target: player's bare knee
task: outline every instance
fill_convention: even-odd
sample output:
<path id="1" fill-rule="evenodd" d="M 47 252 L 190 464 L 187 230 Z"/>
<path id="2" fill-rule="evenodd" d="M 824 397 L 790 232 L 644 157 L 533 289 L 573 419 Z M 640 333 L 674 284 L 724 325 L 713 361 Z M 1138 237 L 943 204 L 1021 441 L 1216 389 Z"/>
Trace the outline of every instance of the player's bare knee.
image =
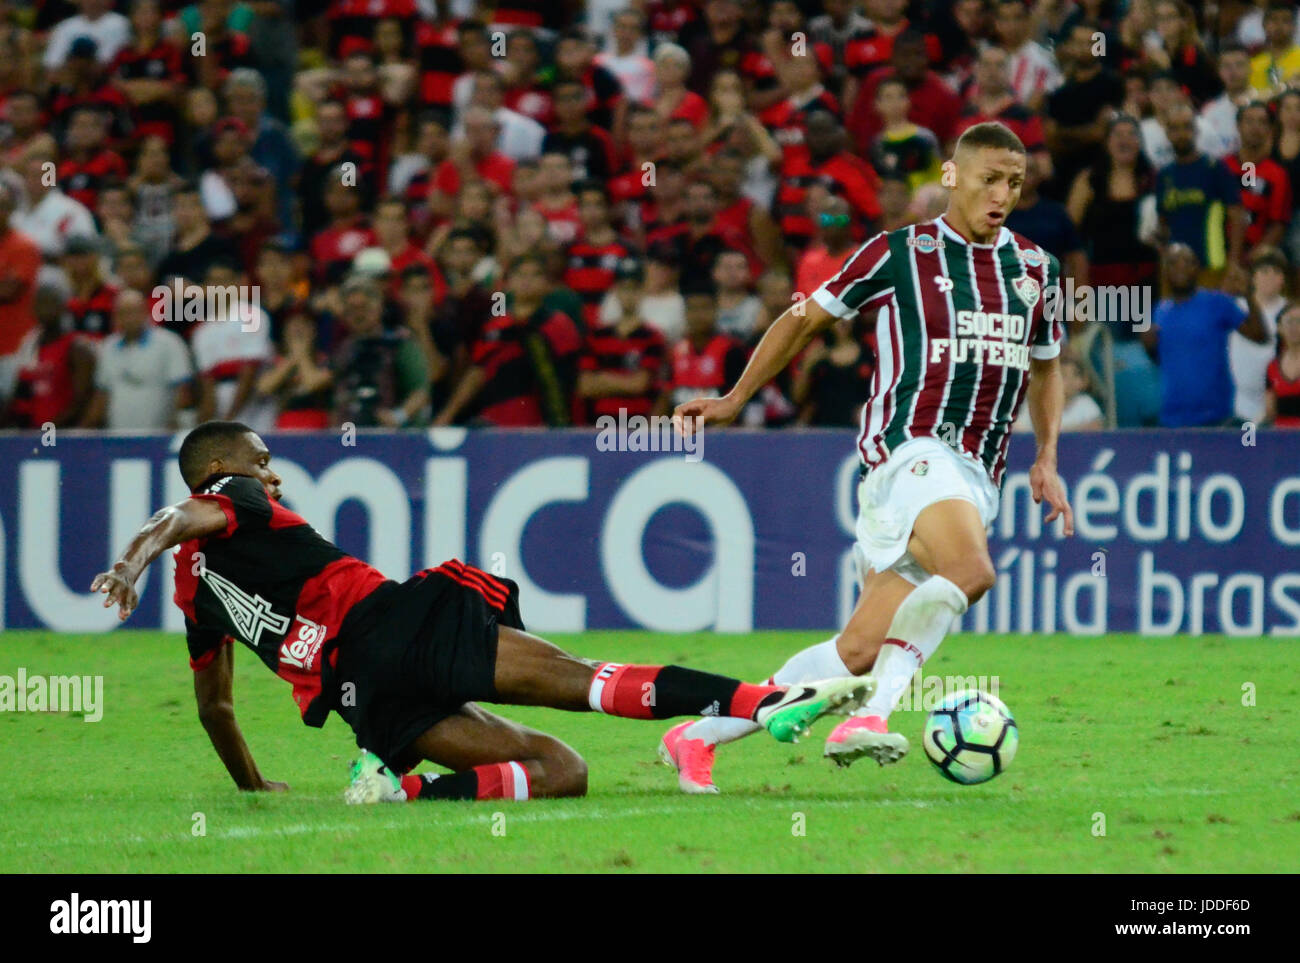
<path id="1" fill-rule="evenodd" d="M 863 675 L 871 668 L 880 648 L 880 640 L 869 636 L 866 632 L 858 631 L 850 624 L 839 636 L 837 651 L 846 668 L 854 675 Z"/>
<path id="2" fill-rule="evenodd" d="M 996 583 L 996 571 L 989 556 L 985 555 L 965 560 L 949 578 L 967 597 L 970 604 L 976 604 Z"/>

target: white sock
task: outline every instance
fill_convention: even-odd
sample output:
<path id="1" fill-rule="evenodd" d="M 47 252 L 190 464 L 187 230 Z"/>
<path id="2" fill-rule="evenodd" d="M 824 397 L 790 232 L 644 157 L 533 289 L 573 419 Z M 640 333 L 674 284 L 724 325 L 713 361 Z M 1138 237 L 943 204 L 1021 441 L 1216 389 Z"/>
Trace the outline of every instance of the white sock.
<path id="1" fill-rule="evenodd" d="M 871 673 L 876 678 L 877 690 L 857 714 L 862 716 L 877 715 L 886 720 L 897 704 L 916 672 L 935 652 L 950 628 L 954 619 L 966 611 L 969 603 L 964 593 L 952 582 L 934 574 L 908 595 L 895 613 Z"/>
<path id="2" fill-rule="evenodd" d="M 799 652 L 790 658 L 772 677 L 773 684 L 786 685 L 852 675 L 837 652 L 837 636 Z M 682 734 L 687 738 L 704 740 L 715 745 L 731 742 L 760 731 L 762 727 L 748 720 L 725 717 L 714 717 L 699 720 Z"/>

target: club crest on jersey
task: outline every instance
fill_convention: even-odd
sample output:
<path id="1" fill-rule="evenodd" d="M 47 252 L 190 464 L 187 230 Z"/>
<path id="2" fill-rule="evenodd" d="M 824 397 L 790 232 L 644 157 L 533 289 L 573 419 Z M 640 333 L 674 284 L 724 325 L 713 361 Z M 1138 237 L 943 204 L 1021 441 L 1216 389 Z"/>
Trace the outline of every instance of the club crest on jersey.
<path id="1" fill-rule="evenodd" d="M 917 236 L 908 238 L 907 244 L 915 248 L 922 253 L 932 253 L 937 250 L 942 249 L 946 246 L 943 241 L 927 234 L 922 234 Z"/>
<path id="2" fill-rule="evenodd" d="M 1019 250 L 1017 255 L 1024 263 L 1032 267 L 1041 267 L 1047 263 L 1047 256 L 1035 250 Z"/>
<path id="3" fill-rule="evenodd" d="M 928 460 L 921 460 L 913 465 L 910 470 L 913 475 L 920 477 L 925 476 L 928 472 Z"/>
<path id="4" fill-rule="evenodd" d="M 1039 283 L 1033 278 L 1025 275 L 1013 279 L 1012 285 L 1016 294 L 1027 307 L 1032 309 L 1039 299 L 1041 291 Z"/>

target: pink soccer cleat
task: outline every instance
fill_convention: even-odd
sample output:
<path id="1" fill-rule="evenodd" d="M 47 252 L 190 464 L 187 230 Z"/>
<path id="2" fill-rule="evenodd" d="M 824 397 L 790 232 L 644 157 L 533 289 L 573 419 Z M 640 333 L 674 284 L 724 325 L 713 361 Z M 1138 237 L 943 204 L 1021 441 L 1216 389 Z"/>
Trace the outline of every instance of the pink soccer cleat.
<path id="1" fill-rule="evenodd" d="M 881 766 L 898 761 L 908 752 L 909 742 L 901 733 L 889 732 L 886 721 L 878 715 L 854 715 L 837 726 L 826 739 L 824 755 L 844 767 L 865 756 L 872 758 Z"/>
<path id="2" fill-rule="evenodd" d="M 715 759 L 715 745 L 700 739 L 683 738 L 685 731 L 698 720 L 691 719 L 683 722 L 669 729 L 663 736 L 659 745 L 659 756 L 663 763 L 677 770 L 679 777 L 679 786 L 682 792 L 689 794 L 716 794 L 720 791 L 713 782 L 711 772 Z"/>

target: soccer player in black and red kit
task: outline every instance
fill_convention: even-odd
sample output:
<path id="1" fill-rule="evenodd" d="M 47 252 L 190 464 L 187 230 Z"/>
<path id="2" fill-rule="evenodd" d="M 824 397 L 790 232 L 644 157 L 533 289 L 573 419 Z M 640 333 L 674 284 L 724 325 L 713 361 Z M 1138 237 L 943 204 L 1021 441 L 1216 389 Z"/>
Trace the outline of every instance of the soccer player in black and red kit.
<path id="1" fill-rule="evenodd" d="M 200 718 L 218 754 L 240 789 L 287 789 L 262 777 L 235 721 L 232 694 L 233 639 L 248 645 L 271 670 L 290 683 L 305 724 L 321 727 L 331 710 L 347 720 L 364 752 L 346 797 L 353 802 L 404 801 L 420 798 L 481 799 L 584 795 L 586 763 L 557 739 L 486 712 L 473 703 L 479 700 L 654 719 L 685 715 L 720 715 L 754 720 L 782 741 L 792 741 L 822 714 L 852 711 L 874 689 L 870 679 L 852 678 L 800 686 L 755 685 L 682 667 L 633 665 L 577 659 L 523 629 L 515 584 L 454 560 L 398 583 L 330 543 L 280 502 L 280 479 L 270 465 L 270 452 L 256 433 L 236 422 L 209 422 L 190 431 L 179 451 L 180 472 L 193 494 L 150 518 L 110 570 L 95 577 L 91 587 L 125 620 L 138 603 L 134 583 L 153 560 L 177 545 L 175 602 L 183 611 Z M 452 774 L 403 775 L 423 759 L 448 767 Z"/>

